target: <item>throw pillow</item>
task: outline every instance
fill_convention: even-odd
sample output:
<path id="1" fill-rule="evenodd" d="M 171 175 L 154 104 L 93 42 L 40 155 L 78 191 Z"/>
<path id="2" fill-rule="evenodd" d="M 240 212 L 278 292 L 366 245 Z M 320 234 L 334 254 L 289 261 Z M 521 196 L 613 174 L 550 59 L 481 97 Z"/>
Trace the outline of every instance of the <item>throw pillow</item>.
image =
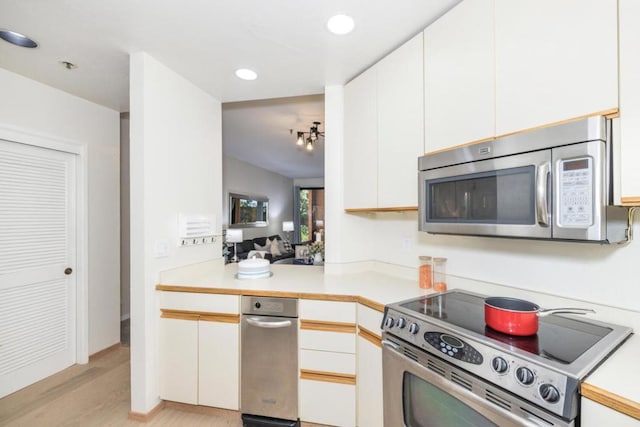
<path id="1" fill-rule="evenodd" d="M 290 241 L 288 240 L 282 240 L 283 245 L 284 249 L 284 252 L 291 252 L 293 251 L 293 247 Z"/>
<path id="2" fill-rule="evenodd" d="M 277 240 L 274 240 L 271 245 L 270 251 L 273 256 L 281 256 L 282 254 L 279 249 Z"/>
<path id="3" fill-rule="evenodd" d="M 255 243 L 254 242 L 254 246 L 255 250 L 270 252 L 271 250 L 272 241 L 271 241 L 268 239 L 266 239 L 266 242 L 264 246 L 260 246 L 259 244 Z"/>
<path id="4" fill-rule="evenodd" d="M 283 254 L 287 252 L 285 248 L 284 243 L 282 240 L 277 240 L 278 244 L 278 250 L 279 250 L 281 254 Z"/>

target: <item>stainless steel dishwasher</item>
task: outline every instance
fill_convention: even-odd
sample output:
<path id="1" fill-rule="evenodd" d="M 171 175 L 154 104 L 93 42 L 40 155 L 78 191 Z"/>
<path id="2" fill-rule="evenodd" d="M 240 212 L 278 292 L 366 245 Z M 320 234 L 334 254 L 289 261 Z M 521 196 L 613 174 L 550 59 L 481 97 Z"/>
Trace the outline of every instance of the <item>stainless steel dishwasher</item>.
<path id="1" fill-rule="evenodd" d="M 298 340 L 297 331 L 298 299 L 251 296 L 243 296 L 241 300 L 241 410 L 244 427 L 299 427 L 298 408 Z"/>

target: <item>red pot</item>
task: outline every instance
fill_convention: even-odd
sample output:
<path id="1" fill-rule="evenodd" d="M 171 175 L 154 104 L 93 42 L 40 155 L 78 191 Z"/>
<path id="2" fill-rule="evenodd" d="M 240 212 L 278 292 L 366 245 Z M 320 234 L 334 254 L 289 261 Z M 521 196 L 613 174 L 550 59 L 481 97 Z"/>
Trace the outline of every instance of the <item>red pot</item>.
<path id="1" fill-rule="evenodd" d="M 484 313 L 486 325 L 502 333 L 519 336 L 528 336 L 536 334 L 538 330 L 538 317 L 556 313 L 567 313 L 580 314 L 595 313 L 595 310 L 576 308 L 562 308 L 542 310 L 539 306 L 528 301 L 514 298 L 502 297 L 489 297 L 485 299 Z"/>

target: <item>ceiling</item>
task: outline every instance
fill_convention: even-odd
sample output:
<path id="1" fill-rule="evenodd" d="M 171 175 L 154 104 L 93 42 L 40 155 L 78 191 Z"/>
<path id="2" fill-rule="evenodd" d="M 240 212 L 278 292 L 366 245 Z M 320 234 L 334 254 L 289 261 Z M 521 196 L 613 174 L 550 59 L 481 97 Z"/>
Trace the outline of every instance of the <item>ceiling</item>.
<path id="1" fill-rule="evenodd" d="M 36 49 L 20 48 L 0 40 L 0 67 L 4 68 L 121 112 L 129 111 L 129 55 L 143 50 L 224 103 L 241 101 L 280 98 L 323 93 L 325 85 L 343 84 L 420 31 L 461 0 L 326 0 L 322 1 L 298 0 L 136 0 L 0 0 L 0 27 L 28 35 L 40 44 Z M 249 128 L 251 119 L 240 120 L 242 106 L 232 106 L 223 114 L 242 127 L 235 129 L 223 121 L 225 138 L 241 139 L 235 132 L 262 144 L 259 149 L 265 156 L 278 152 L 277 146 L 267 147 L 271 140 L 298 123 L 286 124 L 282 115 L 299 118 L 301 130 L 307 130 L 314 118 L 307 110 L 295 112 L 296 105 L 309 110 L 310 102 L 294 100 L 288 108 L 279 100 L 275 100 L 272 122 L 256 118 L 253 138 L 242 126 Z M 355 19 L 355 31 L 343 37 L 332 34 L 326 30 L 326 19 L 338 13 L 346 13 Z M 256 81 L 241 81 L 233 74 L 237 68 L 251 68 L 259 74 Z M 247 106 L 247 114 L 257 111 L 268 115 L 267 103 Z M 68 61 L 78 65 L 76 69 L 66 70 L 59 61 Z M 291 171 L 283 175 L 299 174 Z"/>

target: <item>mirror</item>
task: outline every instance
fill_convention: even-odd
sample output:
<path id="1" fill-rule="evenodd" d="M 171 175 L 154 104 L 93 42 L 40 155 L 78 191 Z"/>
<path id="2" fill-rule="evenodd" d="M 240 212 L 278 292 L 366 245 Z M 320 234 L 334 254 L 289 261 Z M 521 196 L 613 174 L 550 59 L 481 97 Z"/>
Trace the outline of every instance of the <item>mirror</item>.
<path id="1" fill-rule="evenodd" d="M 268 198 L 229 193 L 229 228 L 266 227 L 268 224 Z"/>

